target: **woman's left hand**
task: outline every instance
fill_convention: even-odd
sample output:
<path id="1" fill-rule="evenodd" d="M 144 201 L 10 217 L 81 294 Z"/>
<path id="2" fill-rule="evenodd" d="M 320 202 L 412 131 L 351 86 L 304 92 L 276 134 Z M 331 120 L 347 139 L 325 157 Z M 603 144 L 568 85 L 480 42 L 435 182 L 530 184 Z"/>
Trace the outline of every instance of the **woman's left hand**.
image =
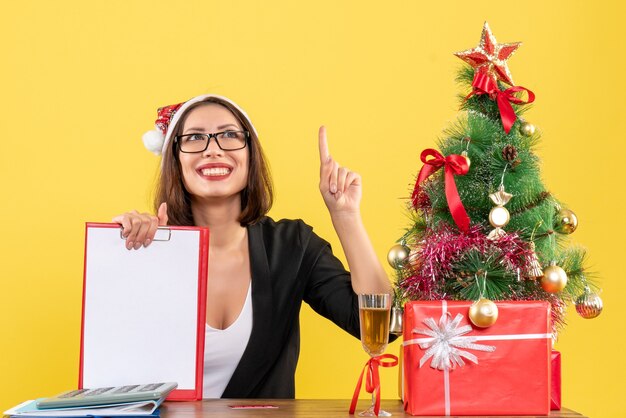
<path id="1" fill-rule="evenodd" d="M 384 270 L 380 263 L 363 224 L 360 214 L 360 204 L 362 193 L 361 176 L 341 166 L 330 156 L 325 129 L 323 125 L 319 131 L 320 173 L 320 190 L 330 213 L 334 228 L 340 241 L 347 260 L 351 278 L 352 287 L 355 293 L 391 293 L 391 286 Z"/>
<path id="2" fill-rule="evenodd" d="M 361 178 L 359 174 L 351 171 L 345 167 L 341 167 L 330 155 L 328 145 L 325 126 L 321 126 L 319 130 L 320 175 L 320 182 L 319 187 L 325 203 L 331 215 L 348 214 L 358 214 L 362 195 Z"/>

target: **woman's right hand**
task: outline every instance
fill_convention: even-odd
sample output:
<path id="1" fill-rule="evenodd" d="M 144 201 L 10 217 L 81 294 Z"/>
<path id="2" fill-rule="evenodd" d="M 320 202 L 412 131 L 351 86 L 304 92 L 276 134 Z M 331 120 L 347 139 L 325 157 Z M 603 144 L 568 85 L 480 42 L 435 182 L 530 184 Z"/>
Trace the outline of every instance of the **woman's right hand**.
<path id="1" fill-rule="evenodd" d="M 166 226 L 168 221 L 167 212 L 167 205 L 164 201 L 158 209 L 157 216 L 152 215 L 148 213 L 139 213 L 134 210 L 112 218 L 112 222 L 121 224 L 123 229 L 122 236 L 127 240 L 125 245 L 128 250 L 134 249 L 137 250 L 143 246 L 146 247 L 153 241 L 158 226 Z"/>

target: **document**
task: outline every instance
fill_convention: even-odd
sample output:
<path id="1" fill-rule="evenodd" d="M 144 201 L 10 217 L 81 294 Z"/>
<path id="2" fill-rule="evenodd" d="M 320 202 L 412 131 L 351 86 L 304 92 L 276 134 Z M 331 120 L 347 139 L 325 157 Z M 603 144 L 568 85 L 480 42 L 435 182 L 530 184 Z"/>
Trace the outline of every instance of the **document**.
<path id="1" fill-rule="evenodd" d="M 168 400 L 197 400 L 202 398 L 202 388 L 206 307 L 206 285 L 208 273 L 208 229 L 199 227 L 161 227 L 150 246 L 134 251 L 126 250 L 119 225 L 87 223 L 86 228 L 84 283 L 79 388 L 92 387 L 125 386 L 137 382 L 177 382 L 179 387 L 169 395 Z"/>

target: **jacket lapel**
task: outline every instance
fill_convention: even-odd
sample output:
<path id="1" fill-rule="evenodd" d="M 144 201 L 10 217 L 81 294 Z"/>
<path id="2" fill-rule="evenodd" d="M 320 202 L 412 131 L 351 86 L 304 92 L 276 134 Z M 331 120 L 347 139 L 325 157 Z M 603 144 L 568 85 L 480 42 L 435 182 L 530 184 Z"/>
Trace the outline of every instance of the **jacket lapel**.
<path id="1" fill-rule="evenodd" d="M 262 227 L 260 223 L 248 226 L 248 238 L 251 276 L 253 319 L 252 330 L 248 343 L 240 361 L 223 394 L 222 398 L 245 398 L 254 396 L 254 390 L 259 384 L 273 363 L 272 354 L 276 355 L 277 351 L 269 340 L 272 334 L 271 326 L 273 322 L 272 304 L 272 293 L 269 266 L 264 244 Z"/>

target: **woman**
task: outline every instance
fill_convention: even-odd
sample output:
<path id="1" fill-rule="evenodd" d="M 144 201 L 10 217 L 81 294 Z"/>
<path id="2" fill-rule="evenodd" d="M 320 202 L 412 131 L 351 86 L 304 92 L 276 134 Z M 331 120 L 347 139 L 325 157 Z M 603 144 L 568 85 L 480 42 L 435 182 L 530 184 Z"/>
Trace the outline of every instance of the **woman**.
<path id="1" fill-rule="evenodd" d="M 320 167 L 320 189 L 352 272 L 348 273 L 331 251 L 329 244 L 312 232 L 312 228 L 300 220 L 282 220 L 277 222 L 265 216 L 272 203 L 272 184 L 257 133 L 246 113 L 233 102 L 220 96 L 203 95 L 180 104 L 159 109 L 157 127 L 163 136 L 156 132 L 143 137 L 147 147 L 163 154 L 159 184 L 155 199 L 156 216 L 131 212 L 115 217 L 112 221 L 122 224 L 128 250 L 149 246 L 159 225 L 186 225 L 207 226 L 210 230 L 205 353 L 204 398 L 291 398 L 295 396 L 294 378 L 299 349 L 299 310 L 303 300 L 316 311 L 358 338 L 359 323 L 356 293 L 390 293 L 389 282 L 368 238 L 360 217 L 361 181 L 359 175 L 339 166 L 329 154 L 325 128 L 321 127 L 319 133 Z"/>

